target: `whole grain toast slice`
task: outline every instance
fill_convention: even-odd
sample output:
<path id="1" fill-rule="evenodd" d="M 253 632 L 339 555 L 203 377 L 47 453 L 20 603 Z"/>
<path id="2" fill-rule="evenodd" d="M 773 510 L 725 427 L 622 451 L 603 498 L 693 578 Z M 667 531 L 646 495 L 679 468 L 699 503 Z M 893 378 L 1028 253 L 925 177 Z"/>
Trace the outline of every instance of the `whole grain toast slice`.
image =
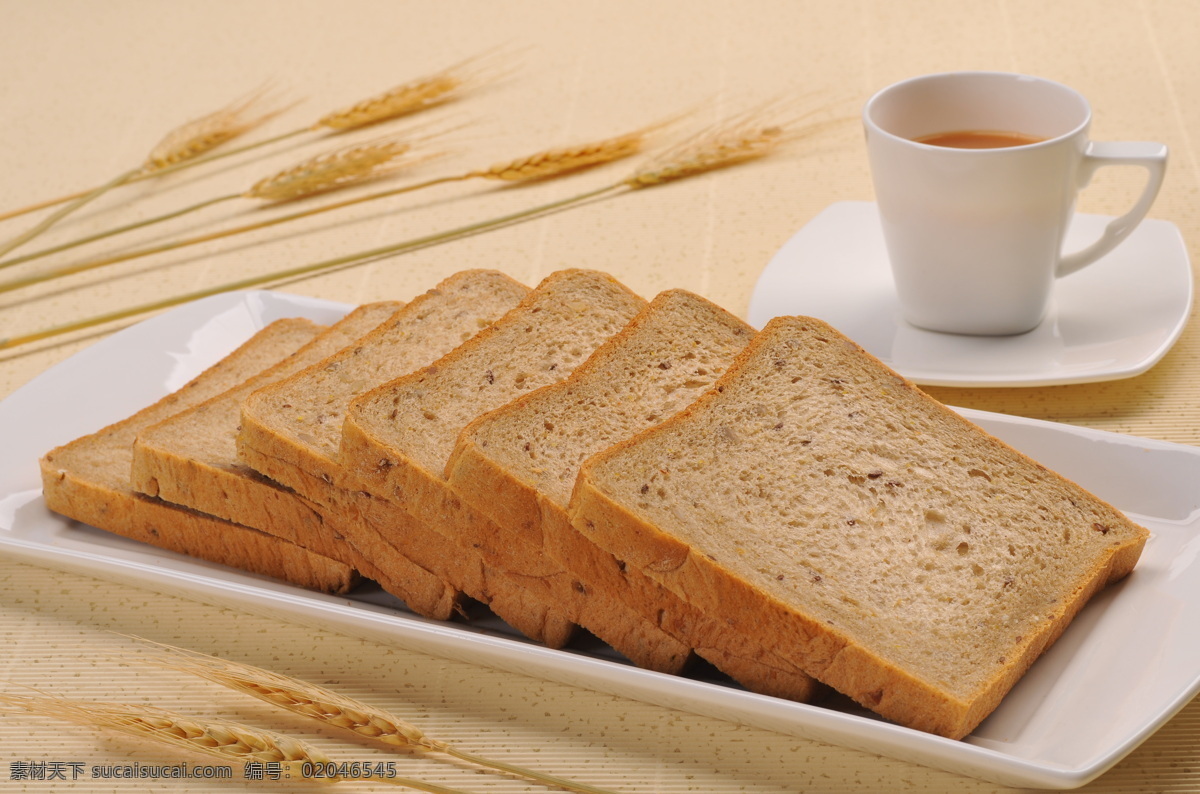
<path id="1" fill-rule="evenodd" d="M 439 578 L 403 557 L 391 557 L 385 570 L 356 551 L 337 531 L 338 517 L 327 517 L 327 509 L 245 466 L 237 459 L 236 440 L 243 399 L 255 390 L 278 381 L 345 348 L 395 314 L 404 305 L 394 300 L 359 306 L 286 359 L 221 394 L 140 431 L 133 446 L 132 485 L 137 492 L 252 527 L 351 566 L 377 582 L 419 614 L 442 620 L 452 615 L 458 593 Z"/>
<path id="2" fill-rule="evenodd" d="M 579 531 L 718 620 L 756 635 L 815 677 L 885 717 L 923 731 L 960 739 L 976 727 L 1097 590 L 1131 572 L 1149 534 L 1101 500 L 1004 444 L 925 394 L 823 322 L 807 318 L 778 318 L 770 322 L 711 391 L 674 418 L 586 461 L 577 482 L 570 512 Z"/>
<path id="3" fill-rule="evenodd" d="M 549 604 L 533 599 L 526 580 L 487 570 L 476 551 L 432 531 L 386 500 L 372 495 L 339 461 L 341 419 L 353 398 L 371 387 L 424 366 L 476 334 L 511 309 L 529 292 L 528 288 L 495 271 L 474 270 L 457 273 L 413 301 L 385 323 L 352 346 L 277 383 L 254 392 L 243 402 L 241 427 L 237 442 L 239 459 L 261 473 L 326 508 L 325 517 L 368 560 L 386 575 L 402 565 L 414 563 L 456 589 L 489 606 L 498 616 L 529 637 L 554 643 L 564 642 L 573 626 Z"/>
<path id="4" fill-rule="evenodd" d="M 290 354 L 321 332 L 322 327 L 303 319 L 286 319 L 270 324 L 229 355 L 173 393 L 128 418 L 50 451 L 40 461 L 45 502 L 51 510 L 98 528 L 171 551 L 287 581 L 305 587 L 339 593 L 348 591 L 357 579 L 349 566 L 263 532 L 139 494 L 132 489 L 130 479 L 133 440 L 141 429 L 222 392 Z"/>
<path id="5" fill-rule="evenodd" d="M 242 400 L 256 389 L 275 382 L 337 352 L 382 323 L 404 305 L 398 302 L 379 302 L 358 307 L 288 357 L 217 396 L 139 431 L 134 443 L 132 484 L 139 492 L 263 530 L 302 545 L 320 544 L 325 548 L 313 549 L 330 557 L 337 544 L 322 536 L 322 520 L 312 503 L 245 466 L 237 459 L 236 442 Z"/>
<path id="6" fill-rule="evenodd" d="M 604 344 L 562 382 L 532 392 L 473 421 L 460 434 L 445 470 L 448 483 L 509 536 L 522 536 L 563 565 L 588 591 L 606 593 L 665 630 L 753 692 L 808 701 L 816 683 L 788 660 L 697 610 L 634 568 L 626 566 L 573 528 L 566 511 L 583 460 L 660 422 L 686 407 L 711 386 L 755 334 L 751 327 L 718 306 L 678 288 L 661 293 L 628 326 Z"/>
<path id="7" fill-rule="evenodd" d="M 376 389 L 354 401 L 343 425 L 342 460 L 372 491 L 401 505 L 419 522 L 480 550 L 488 569 L 528 578 L 526 583 L 548 603 L 560 605 L 567 614 L 638 665 L 676 672 L 688 660 L 688 648 L 615 598 L 603 593 L 585 591 L 563 565 L 549 557 L 528 534 L 497 525 L 474 506 L 442 476 L 458 435 L 465 426 L 483 414 L 533 390 L 563 380 L 603 342 L 618 332 L 645 306 L 645 302 L 605 273 L 567 269 L 548 276 L 519 306 L 489 328 L 425 368 Z"/>

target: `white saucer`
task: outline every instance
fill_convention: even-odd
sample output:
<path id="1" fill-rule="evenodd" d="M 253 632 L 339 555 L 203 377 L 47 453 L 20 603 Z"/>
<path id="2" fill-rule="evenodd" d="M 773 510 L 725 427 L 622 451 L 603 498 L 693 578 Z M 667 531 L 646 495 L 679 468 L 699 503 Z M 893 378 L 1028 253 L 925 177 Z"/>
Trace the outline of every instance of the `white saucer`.
<path id="1" fill-rule="evenodd" d="M 909 325 L 900 316 L 876 207 L 873 202 L 841 202 L 828 207 L 791 238 L 770 261 L 755 286 L 748 313 L 749 323 L 759 329 L 775 315 L 806 315 L 825 320 L 906 377 L 919 384 L 949 386 L 1036 386 L 1101 381 L 1135 376 L 1152 367 L 1177 340 L 1189 316 L 1192 299 L 1192 271 L 1181 233 L 1171 222 L 1146 219 L 1121 246 L 1093 265 L 1058 281 L 1050 314 L 1036 330 L 1018 336 L 980 337 L 929 332 Z M 1080 214 L 1068 232 L 1065 250 L 1073 251 L 1098 238 L 1109 217 Z"/>

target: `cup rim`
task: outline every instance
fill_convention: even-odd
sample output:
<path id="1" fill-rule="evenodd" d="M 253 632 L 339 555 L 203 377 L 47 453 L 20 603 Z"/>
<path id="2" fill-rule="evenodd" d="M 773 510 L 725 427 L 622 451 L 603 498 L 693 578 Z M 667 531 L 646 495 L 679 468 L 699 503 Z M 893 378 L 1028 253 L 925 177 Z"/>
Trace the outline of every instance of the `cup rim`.
<path id="1" fill-rule="evenodd" d="M 1092 115 L 1091 105 L 1081 92 L 1063 83 L 1039 76 L 1020 73 L 991 70 L 952 70 L 918 75 L 894 82 L 876 91 L 864 105 L 862 113 L 863 122 L 872 131 L 887 138 L 923 149 L 945 153 L 949 156 L 1002 156 L 1004 152 L 1024 151 L 1056 145 L 1079 134 L 1090 126 Z M 872 109 L 884 95 L 914 83 L 943 79 L 952 77 L 997 77 L 1031 81 L 1047 84 L 1077 97 L 1083 107 L 1084 115 L 1080 123 L 1060 135 L 1031 143 L 992 149 L 972 149 L 948 147 L 922 143 L 893 133 L 885 129 L 873 120 L 871 114 Z"/>

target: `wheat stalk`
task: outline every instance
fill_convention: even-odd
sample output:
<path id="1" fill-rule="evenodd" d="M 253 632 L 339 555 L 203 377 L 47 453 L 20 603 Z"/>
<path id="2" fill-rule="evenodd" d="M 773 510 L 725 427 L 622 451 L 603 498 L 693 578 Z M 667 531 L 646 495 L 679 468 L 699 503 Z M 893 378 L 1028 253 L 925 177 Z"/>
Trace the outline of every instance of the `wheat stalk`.
<path id="1" fill-rule="evenodd" d="M 415 725 L 386 711 L 339 694 L 313 684 L 256 667 L 153 642 L 160 651 L 149 662 L 158 666 L 191 674 L 251 696 L 330 726 L 394 746 L 413 748 L 430 753 L 442 753 L 479 766 L 512 774 L 544 784 L 583 794 L 611 794 L 605 790 L 463 752 L 446 742 L 428 737 Z"/>
<path id="2" fill-rule="evenodd" d="M 70 211 L 118 185 L 164 174 L 186 166 L 196 165 L 277 142 L 306 133 L 322 131 L 341 133 L 421 111 L 458 98 L 464 93 L 498 77 L 502 73 L 488 64 L 492 57 L 485 53 L 463 61 L 439 72 L 402 84 L 380 95 L 363 100 L 352 107 L 330 113 L 310 125 L 218 155 L 210 154 L 211 149 L 236 136 L 227 134 L 233 129 L 242 128 L 239 135 L 282 112 L 285 108 L 262 114 L 254 124 L 248 124 L 245 115 L 264 94 L 263 90 L 199 119 L 187 123 L 167 134 L 151 153 L 144 164 L 95 189 L 78 192 L 39 202 L 0 214 L 1 221 L 74 200 L 81 200 Z"/>
<path id="3" fill-rule="evenodd" d="M 311 130 L 331 130 L 339 132 L 354 130 L 425 110 L 457 99 L 466 92 L 496 77 L 490 55 L 480 55 L 460 62 L 435 73 L 417 78 L 360 101 L 351 106 L 328 113 L 312 125 Z"/>
<path id="4" fill-rule="evenodd" d="M 261 179 L 240 195 L 245 198 L 278 203 L 297 200 L 382 178 L 413 165 L 417 158 L 408 157 L 414 148 L 414 141 L 410 138 L 394 137 L 345 148 L 320 155 Z"/>
<path id="5" fill-rule="evenodd" d="M 279 108 L 248 117 L 249 111 L 263 101 L 263 92 L 260 91 L 200 119 L 186 123 L 167 135 L 152 151 L 143 165 L 120 174 L 108 182 L 83 193 L 27 231 L 0 246 L 0 257 L 7 254 L 46 231 L 63 218 L 112 189 L 146 174 L 155 172 L 162 173 L 169 167 L 177 167 L 265 123 L 283 110 Z"/>
<path id="6" fill-rule="evenodd" d="M 0 350 L 11 349 L 33 342 L 99 326 L 223 293 L 289 281 L 316 273 L 369 262 L 381 257 L 405 253 L 440 244 L 526 220 L 611 192 L 622 185 L 611 186 L 503 216 L 473 223 L 394 244 L 265 274 L 245 278 L 82 319 L 60 324 L 25 334 L 0 338 Z"/>
<path id="7" fill-rule="evenodd" d="M 142 166 L 142 171 L 153 172 L 198 158 L 227 142 L 243 135 L 281 114 L 287 108 L 279 107 L 254 113 L 265 97 L 266 89 L 260 90 L 223 108 L 188 122 L 172 130 L 151 150 Z"/>
<path id="8" fill-rule="evenodd" d="M 668 126 L 674 120 L 667 120 L 616 136 L 571 146 L 543 150 L 534 154 L 495 164 L 487 168 L 466 173 L 463 178 L 479 178 L 511 182 L 526 182 L 546 180 L 630 157 L 643 151 L 653 134 Z"/>
<path id="9" fill-rule="evenodd" d="M 786 107 L 780 103 L 769 103 L 717 123 L 658 155 L 643 165 L 624 181 L 632 189 L 651 187 L 769 156 L 787 144 L 814 130 L 813 126 L 800 126 L 797 121 L 781 116 Z"/>
<path id="10" fill-rule="evenodd" d="M 1 350 L 143 314 L 220 293 L 294 279 L 314 273 L 367 262 L 449 242 L 536 218 L 608 195 L 655 187 L 769 156 L 777 152 L 787 143 L 826 127 L 826 123 L 820 122 L 797 126 L 799 122 L 743 115 L 716 125 L 691 139 L 688 145 L 677 147 L 673 159 L 658 158 L 619 181 L 579 194 L 515 212 L 409 240 L 319 262 L 240 280 L 80 320 L 62 324 L 24 335 L 0 339 Z"/>
<path id="11" fill-rule="evenodd" d="M 228 762 L 279 764 L 282 771 L 295 778 L 310 776 L 313 769 L 337 768 L 333 760 L 318 749 L 302 741 L 235 722 L 195 718 L 148 706 L 71 700 L 52 696 L 29 696 L 0 693 L 0 705 L 32 714 L 68 721 L 89 727 L 105 728 L 179 749 L 213 756 Z M 332 776 L 323 779 L 335 781 L 364 780 L 383 782 L 438 794 L 462 794 L 451 789 L 405 778 Z"/>
<path id="12" fill-rule="evenodd" d="M 244 191 L 218 196 L 169 212 L 86 236 L 51 247 L 0 262 L 0 269 L 9 267 L 190 214 L 218 204 L 238 199 L 249 199 L 277 203 L 295 201 L 377 180 L 440 156 L 433 152 L 412 154 L 418 138 L 393 137 L 321 154 L 263 178 Z M 117 259 L 82 263 L 0 283 L 0 293 L 135 257 L 135 252 Z M 291 217 L 301 217 L 315 213 L 308 211 Z M 254 228 L 275 223 L 258 223 Z M 342 204 L 357 203 L 363 198 Z"/>
<path id="13" fill-rule="evenodd" d="M 676 121 L 668 119 L 630 132 L 578 145 L 548 149 L 483 168 L 378 192 L 225 230 L 125 252 L 121 254 L 49 270 L 0 283 L 0 293 L 112 264 L 260 229 L 369 201 L 411 192 L 443 184 L 477 178 L 510 182 L 545 181 L 632 156 L 642 151 L 655 134 Z M 352 173 L 350 160 L 371 165 L 382 153 L 367 151 L 350 157 L 323 156 L 264 179 L 248 192 L 211 199 L 196 205 L 32 253 L 0 262 L 1 269 L 166 220 L 238 197 L 256 197 L 283 200 L 287 184 L 305 184 L 316 174 L 331 176 L 330 184 Z M 318 183 L 307 195 L 323 191 Z M 399 167 L 411 165 L 412 159 Z"/>
<path id="14" fill-rule="evenodd" d="M 211 150 L 236 137 L 218 127 L 216 121 L 222 118 L 234 126 L 241 126 L 243 134 L 290 108 L 282 105 L 264 113 L 254 123 L 247 123 L 242 115 L 250 110 L 250 104 L 265 100 L 265 90 L 260 90 L 246 99 L 236 101 L 230 105 L 199 119 L 187 122 L 165 136 L 140 167 L 118 177 L 124 182 L 134 182 L 165 175 L 174 171 L 247 151 L 274 143 L 307 131 L 303 128 L 232 149 L 226 148 L 217 153 Z M 1 221 L 84 197 L 92 193 L 94 189 L 77 192 L 46 200 L 0 214 Z M 204 138 L 209 143 L 195 142 L 189 147 L 185 142 L 190 138 Z M 154 159 L 172 159 L 173 163 L 154 166 Z M 208 126 L 208 135 L 200 135 L 196 131 L 199 126 Z M 173 138 L 179 142 L 176 147 L 168 147 L 163 144 Z M 191 158 L 181 156 L 184 149 L 194 151 Z"/>

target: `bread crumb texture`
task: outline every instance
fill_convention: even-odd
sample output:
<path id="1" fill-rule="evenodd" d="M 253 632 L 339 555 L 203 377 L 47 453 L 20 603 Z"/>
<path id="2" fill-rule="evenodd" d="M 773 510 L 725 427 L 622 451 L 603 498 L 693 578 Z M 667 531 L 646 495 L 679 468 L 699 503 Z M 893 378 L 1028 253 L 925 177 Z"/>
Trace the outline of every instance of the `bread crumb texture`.
<path id="1" fill-rule="evenodd" d="M 833 627 L 889 663 L 967 702 L 1013 659 L 1025 642 L 1061 616 L 1065 605 L 1094 578 L 1098 563 L 1145 534 L 1112 508 L 991 437 L 927 397 L 824 324 L 797 317 L 774 321 L 753 346 L 735 378 L 727 378 L 687 415 L 600 461 L 589 476 L 615 500 L 757 590 Z"/>
<path id="2" fill-rule="evenodd" d="M 285 381 L 257 393 L 247 406 L 257 420 L 285 441 L 329 460 L 337 460 L 342 424 L 352 399 L 392 378 L 403 376 L 467 341 L 512 308 L 529 289 L 498 272 L 475 270 L 458 272 L 412 302 L 408 310 L 399 313 L 362 340 Z"/>
<path id="3" fill-rule="evenodd" d="M 568 381 L 497 412 L 473 426 L 473 442 L 498 464 L 536 487 L 558 505 L 567 506 L 582 461 L 594 453 L 625 440 L 679 412 L 715 383 L 754 334 L 752 328 L 718 307 L 683 290 L 670 290 L 657 297 L 643 313 L 576 371 Z"/>
<path id="4" fill-rule="evenodd" d="M 431 471 L 441 472 L 450 456 L 460 431 L 476 418 L 538 388 L 563 380 L 606 339 L 616 334 L 644 307 L 645 302 L 607 274 L 584 270 L 562 270 L 550 275 L 509 315 L 446 358 L 388 388 L 378 390 L 355 404 L 355 420 Z"/>

